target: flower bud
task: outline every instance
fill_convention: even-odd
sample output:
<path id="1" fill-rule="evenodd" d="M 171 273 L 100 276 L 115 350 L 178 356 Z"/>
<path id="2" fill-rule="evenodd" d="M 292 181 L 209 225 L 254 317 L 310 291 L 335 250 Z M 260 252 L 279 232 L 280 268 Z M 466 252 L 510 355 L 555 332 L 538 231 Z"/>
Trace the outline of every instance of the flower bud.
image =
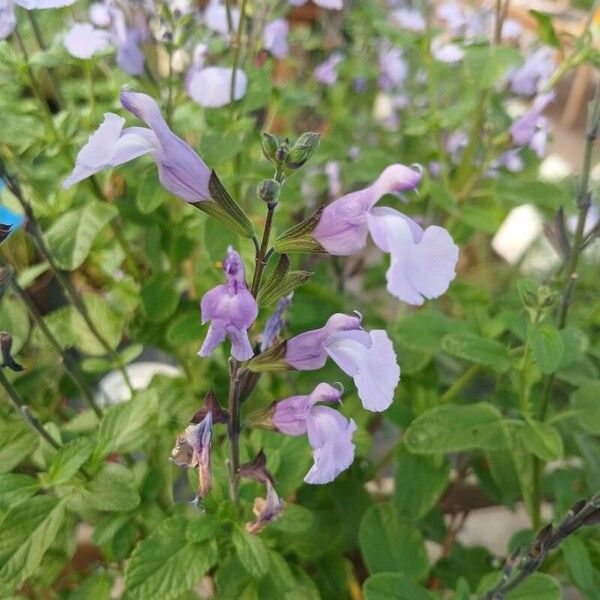
<path id="1" fill-rule="evenodd" d="M 265 132 L 262 135 L 261 145 L 263 154 L 268 161 L 274 162 L 276 153 L 279 146 L 279 143 L 276 137 L 269 133 Z"/>
<path id="2" fill-rule="evenodd" d="M 320 134 L 313 132 L 305 132 L 299 137 L 290 151 L 286 162 L 286 166 L 291 169 L 297 169 L 303 166 L 317 151 L 320 143 Z"/>
<path id="3" fill-rule="evenodd" d="M 257 187 L 257 194 L 259 198 L 269 205 L 276 205 L 278 200 L 280 189 L 280 184 L 273 179 L 265 179 L 260 182 Z"/>
<path id="4" fill-rule="evenodd" d="M 286 139 L 278 146 L 275 152 L 275 162 L 280 163 L 284 163 L 287 161 L 290 149 L 289 146 L 289 141 Z"/>

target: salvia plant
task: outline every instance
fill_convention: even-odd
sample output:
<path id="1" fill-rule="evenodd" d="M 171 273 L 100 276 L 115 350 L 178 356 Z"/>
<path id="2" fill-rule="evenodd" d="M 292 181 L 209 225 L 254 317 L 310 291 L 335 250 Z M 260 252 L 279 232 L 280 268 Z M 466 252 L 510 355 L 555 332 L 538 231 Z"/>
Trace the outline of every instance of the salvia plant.
<path id="1" fill-rule="evenodd" d="M 0 597 L 9 599 L 310 600 L 551 600 L 600 597 L 600 343 L 598 178 L 594 150 L 600 127 L 598 8 L 579 7 L 565 20 L 537 10 L 523 11 L 502 0 L 493 3 L 323 0 L 100 0 L 0 0 Z M 562 171 L 546 147 L 572 143 L 576 175 Z M 574 80 L 564 119 L 580 123 L 567 136 L 557 117 Z"/>

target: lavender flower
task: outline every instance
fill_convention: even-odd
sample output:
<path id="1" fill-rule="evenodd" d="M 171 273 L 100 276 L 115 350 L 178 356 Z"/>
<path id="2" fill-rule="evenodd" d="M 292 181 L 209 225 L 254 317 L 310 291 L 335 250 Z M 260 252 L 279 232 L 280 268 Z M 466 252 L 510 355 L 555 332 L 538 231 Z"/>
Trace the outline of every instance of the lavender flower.
<path id="1" fill-rule="evenodd" d="M 300 334 L 286 341 L 284 362 L 290 367 L 299 370 L 316 370 L 322 368 L 329 357 L 348 375 L 353 379 L 363 406 L 368 410 L 380 412 L 387 409 L 393 400 L 395 390 L 400 378 L 400 369 L 393 346 L 385 331 L 379 330 L 368 332 L 362 328 L 360 316 L 337 313 L 330 317 L 324 327 Z"/>
<path id="2" fill-rule="evenodd" d="M 25 219 L 22 215 L 18 214 L 3 206 L 0 206 L 0 245 L 16 230 L 22 227 L 25 223 Z M 0 191 L 4 185 L 3 180 L 0 180 Z"/>
<path id="3" fill-rule="evenodd" d="M 16 16 L 14 10 L 14 5 L 12 0 L 0 0 L 0 39 L 4 39 L 11 35 L 16 25 Z"/>
<path id="4" fill-rule="evenodd" d="M 284 319 L 283 315 L 292 302 L 293 292 L 278 301 L 274 312 L 267 320 L 261 340 L 260 349 L 261 352 L 265 352 L 273 343 L 275 339 L 279 336 L 284 325 Z"/>
<path id="5" fill-rule="evenodd" d="M 421 12 L 412 8 L 400 8 L 393 11 L 390 16 L 393 23 L 402 29 L 408 30 L 417 33 L 423 33 L 426 28 L 426 22 Z"/>
<path id="6" fill-rule="evenodd" d="M 450 63 L 450 64 L 460 62 L 464 56 L 464 51 L 458 44 L 452 43 L 441 43 L 439 38 L 438 38 L 431 43 L 431 50 L 432 54 L 435 59 L 441 62 Z"/>
<path id="7" fill-rule="evenodd" d="M 539 48 L 527 57 L 523 65 L 517 69 L 509 76 L 511 84 L 511 90 L 516 94 L 531 96 L 535 95 L 544 85 L 555 69 L 555 51 L 550 47 L 544 46 Z"/>
<path id="8" fill-rule="evenodd" d="M 111 43 L 107 32 L 96 28 L 92 25 L 88 23 L 74 23 L 66 34 L 64 40 L 64 45 L 67 50 L 73 57 L 81 59 L 89 59 L 94 55 L 107 49 Z"/>
<path id="9" fill-rule="evenodd" d="M 408 67 L 403 57 L 402 51 L 398 48 L 394 47 L 383 47 L 379 53 L 379 67 L 380 71 L 379 80 L 379 86 L 384 90 L 388 91 L 402 84 L 405 80 L 408 73 Z"/>
<path id="10" fill-rule="evenodd" d="M 228 67 L 209 66 L 204 68 L 198 69 L 192 66 L 186 79 L 186 88 L 189 96 L 200 105 L 206 108 L 213 108 L 225 106 L 231 102 L 231 90 L 232 68 Z M 247 89 L 247 75 L 240 69 L 236 69 L 236 76 L 234 101 L 237 101 L 244 97 Z"/>
<path id="11" fill-rule="evenodd" d="M 342 10 L 343 6 L 343 0 L 313 0 L 316 5 L 322 8 L 334 10 Z M 294 6 L 302 6 L 308 2 L 308 0 L 289 0 L 289 3 Z"/>
<path id="12" fill-rule="evenodd" d="M 510 128 L 510 134 L 515 144 L 520 145 L 525 145 L 529 143 L 535 133 L 542 114 L 547 107 L 555 99 L 555 94 L 552 92 L 537 96 L 534 101 L 530 109 L 513 123 Z"/>
<path id="13" fill-rule="evenodd" d="M 317 406 L 317 402 L 340 402 L 342 393 L 339 389 L 321 382 L 308 396 L 295 396 L 276 403 L 273 409 L 272 422 L 277 431 L 293 436 L 308 435 L 308 439 L 313 451 L 314 464 L 303 480 L 311 484 L 323 484 L 331 482 L 340 473 L 349 467 L 353 463 L 355 446 L 352 442 L 352 436 L 357 427 L 353 419 L 348 420 L 336 410 L 323 406 Z"/>
<path id="14" fill-rule="evenodd" d="M 134 127 L 123 129 L 124 119 L 113 113 L 106 113 L 102 124 L 91 136 L 78 155 L 73 173 L 64 181 L 63 187 L 67 188 L 101 170 L 119 165 L 147 153 L 151 154 L 157 164 L 160 182 L 167 190 L 189 202 L 193 203 L 210 200 L 208 185 L 211 171 L 189 145 L 173 133 L 162 116 L 156 102 L 149 95 L 127 91 L 121 91 L 121 100 L 123 107 L 148 124 L 150 128 Z"/>
<path id="15" fill-rule="evenodd" d="M 229 34 L 229 25 L 226 5 L 218 0 L 211 0 L 206 8 L 204 12 L 204 21 L 207 27 L 218 34 L 225 35 Z M 237 31 L 241 15 L 239 8 L 235 7 L 231 7 L 230 11 L 231 23 L 233 31 Z"/>
<path id="16" fill-rule="evenodd" d="M 317 81 L 328 86 L 334 85 L 338 77 L 338 67 L 344 57 L 338 52 L 332 54 L 322 63 L 317 66 L 314 71 L 314 76 Z"/>
<path id="17" fill-rule="evenodd" d="M 364 247 L 369 231 L 377 247 L 391 254 L 391 263 L 386 275 L 388 291 L 401 300 L 411 304 L 420 305 L 427 298 L 435 298 L 444 293 L 455 276 L 454 268 L 458 259 L 458 250 L 447 230 L 437 226 L 431 226 L 424 230 L 416 223 L 398 211 L 388 207 L 378 208 L 374 206 L 383 195 L 393 192 L 410 190 L 417 186 L 421 178 L 420 172 L 397 163 L 386 168 L 372 185 L 364 189 L 343 196 L 326 207 L 312 235 L 328 253 L 335 255 L 349 255 Z"/>
<path id="18" fill-rule="evenodd" d="M 64 7 L 72 4 L 77 0 L 14 0 L 15 3 L 28 10 L 39 9 L 48 9 Z"/>
<path id="19" fill-rule="evenodd" d="M 107 2 L 95 2 L 90 6 L 89 13 L 90 20 L 94 26 L 105 28 L 109 27 L 112 21 L 111 9 Z"/>
<path id="20" fill-rule="evenodd" d="M 247 330 L 254 322 L 258 314 L 258 304 L 247 288 L 243 263 L 239 254 L 230 247 L 223 265 L 223 269 L 226 275 L 227 283 L 217 286 L 205 294 L 201 301 L 202 323 L 211 322 L 206 338 L 198 354 L 203 357 L 210 355 L 214 349 L 224 341 L 225 337 L 229 337 L 232 343 L 231 354 L 239 361 L 250 359 L 254 354 L 248 336 Z"/>
<path id="21" fill-rule="evenodd" d="M 126 73 L 133 76 L 138 76 L 144 73 L 145 60 L 145 56 L 140 46 L 146 36 L 146 32 L 140 27 L 129 27 L 125 19 L 123 12 L 119 9 L 111 9 L 113 30 L 113 40 L 117 50 L 117 64 Z"/>
<path id="22" fill-rule="evenodd" d="M 289 50 L 288 38 L 289 30 L 289 25 L 286 19 L 280 18 L 269 23 L 265 26 L 263 34 L 263 42 L 264 48 L 268 51 L 275 57 L 281 59 L 287 57 Z"/>

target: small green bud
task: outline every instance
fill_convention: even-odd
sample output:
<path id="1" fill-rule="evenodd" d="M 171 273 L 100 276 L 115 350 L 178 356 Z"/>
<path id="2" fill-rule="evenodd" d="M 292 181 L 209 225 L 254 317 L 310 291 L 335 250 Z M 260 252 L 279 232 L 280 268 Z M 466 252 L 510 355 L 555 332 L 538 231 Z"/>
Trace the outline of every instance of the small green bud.
<path id="1" fill-rule="evenodd" d="M 273 179 L 265 179 L 260 182 L 257 187 L 257 194 L 259 198 L 268 204 L 272 205 L 277 203 L 279 195 L 280 190 L 280 186 L 278 182 Z"/>
<path id="2" fill-rule="evenodd" d="M 280 164 L 286 162 L 288 158 L 289 152 L 289 141 L 286 139 L 279 145 L 275 153 L 275 161 Z"/>
<path id="3" fill-rule="evenodd" d="M 545 307 L 549 306 L 552 302 L 552 293 L 549 287 L 545 285 L 540 285 L 537 291 L 537 301 L 540 307 Z"/>
<path id="4" fill-rule="evenodd" d="M 276 153 L 279 146 L 279 143 L 276 137 L 269 133 L 265 132 L 262 135 L 261 145 L 263 154 L 268 161 L 274 162 Z"/>
<path id="5" fill-rule="evenodd" d="M 320 142 L 320 134 L 313 132 L 305 132 L 299 137 L 290 151 L 286 162 L 286 166 L 291 169 L 297 169 L 303 166 L 317 152 Z"/>

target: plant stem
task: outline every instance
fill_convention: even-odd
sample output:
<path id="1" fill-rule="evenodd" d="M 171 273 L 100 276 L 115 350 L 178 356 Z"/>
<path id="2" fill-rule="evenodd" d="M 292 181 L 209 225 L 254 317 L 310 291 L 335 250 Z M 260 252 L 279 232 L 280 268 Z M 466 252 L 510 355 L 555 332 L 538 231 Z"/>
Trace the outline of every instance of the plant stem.
<path id="1" fill-rule="evenodd" d="M 174 81 L 173 74 L 173 61 L 174 45 L 172 41 L 169 41 L 167 45 L 168 57 L 168 71 L 167 88 L 166 117 L 167 124 L 171 127 L 172 126 L 173 106 L 173 95 L 174 91 L 173 86 Z"/>
<path id="2" fill-rule="evenodd" d="M 236 74 L 240 59 L 241 49 L 241 39 L 245 23 L 246 3 L 247 0 L 242 0 L 240 10 L 240 18 L 235 38 L 233 41 L 234 49 L 231 80 L 230 85 L 230 101 L 232 112 L 233 110 L 233 105 L 235 97 L 236 85 Z"/>
<path id="3" fill-rule="evenodd" d="M 448 389 L 440 397 L 439 402 L 442 403 L 450 402 L 462 389 L 468 385 L 475 376 L 481 371 L 481 365 L 472 365 L 460 375 Z"/>
<path id="4" fill-rule="evenodd" d="M 86 400 L 90 407 L 99 418 L 103 415 L 102 411 L 97 404 L 81 370 L 76 362 L 71 360 L 49 328 L 33 302 L 25 290 L 17 282 L 12 272 L 8 275 L 10 285 L 26 306 L 31 316 L 56 352 L 62 357 L 62 363 L 65 370 L 75 385 Z M 12 271 L 10 266 L 0 254 L 0 265 L 8 270 Z"/>
<path id="5" fill-rule="evenodd" d="M 267 260 L 268 247 L 272 226 L 273 218 L 276 206 L 276 203 L 268 203 L 268 211 L 260 247 L 255 259 L 255 269 L 251 286 L 251 294 L 256 298 L 258 293 L 262 276 Z"/>
<path id="6" fill-rule="evenodd" d="M 579 258 L 584 246 L 584 231 L 590 204 L 590 197 L 589 184 L 593 149 L 599 133 L 600 125 L 600 83 L 596 88 L 594 98 L 588 118 L 588 128 L 584 153 L 582 172 L 577 191 L 578 220 L 569 255 L 567 259 L 562 297 L 557 317 L 557 323 L 558 329 L 564 329 L 567 323 L 568 315 L 577 279 L 577 271 Z M 540 523 L 542 463 L 538 457 L 533 457 L 533 504 L 535 511 L 533 517 L 534 526 Z M 555 374 L 551 373 L 545 380 L 538 416 L 540 421 L 544 421 L 550 401 L 551 392 L 555 379 Z"/>

